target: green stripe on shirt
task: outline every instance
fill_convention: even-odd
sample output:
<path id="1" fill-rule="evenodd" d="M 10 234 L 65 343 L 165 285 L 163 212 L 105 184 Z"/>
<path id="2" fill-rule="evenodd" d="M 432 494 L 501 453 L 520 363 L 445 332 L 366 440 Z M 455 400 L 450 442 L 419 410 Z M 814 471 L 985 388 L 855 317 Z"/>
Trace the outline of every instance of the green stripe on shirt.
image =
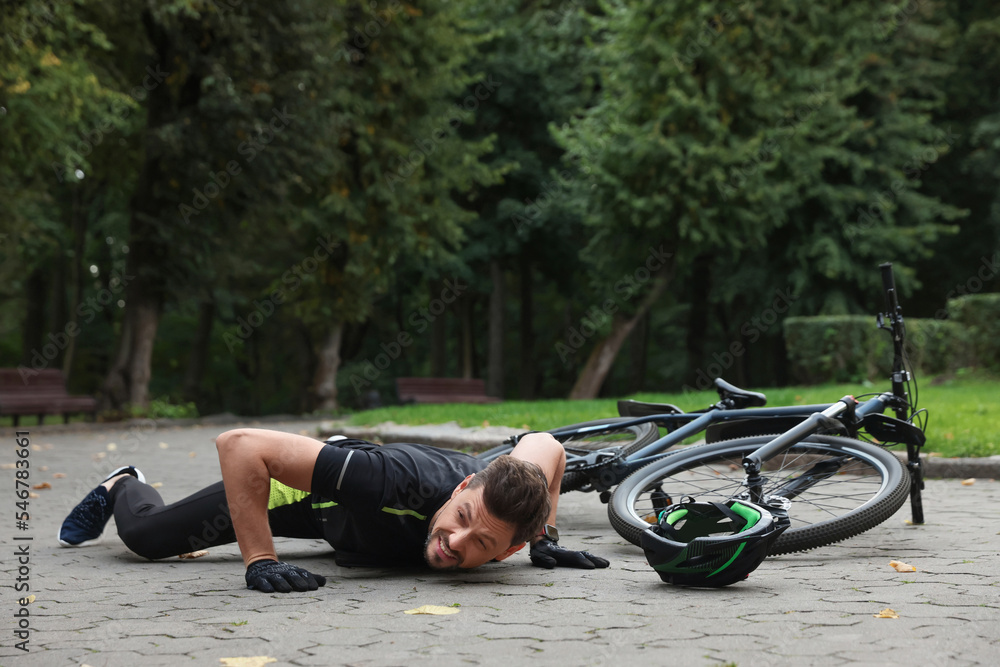
<path id="1" fill-rule="evenodd" d="M 415 517 L 420 520 L 426 520 L 427 517 L 411 509 L 400 509 L 388 507 L 383 507 L 381 511 L 391 514 L 398 515 L 407 515 Z"/>
<path id="2" fill-rule="evenodd" d="M 318 509 L 337 506 L 338 503 L 331 501 L 316 503 L 312 503 L 311 506 L 314 509 Z"/>

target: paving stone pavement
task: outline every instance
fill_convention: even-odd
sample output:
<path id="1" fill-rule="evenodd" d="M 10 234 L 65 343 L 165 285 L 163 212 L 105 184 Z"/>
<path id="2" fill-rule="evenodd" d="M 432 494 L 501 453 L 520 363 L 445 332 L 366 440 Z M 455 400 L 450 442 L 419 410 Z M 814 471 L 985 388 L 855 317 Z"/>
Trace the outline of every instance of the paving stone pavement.
<path id="1" fill-rule="evenodd" d="M 564 545 L 587 548 L 612 560 L 606 571 L 546 570 L 531 567 L 525 553 L 468 572 L 439 573 L 421 569 L 391 570 L 339 568 L 321 541 L 276 540 L 281 557 L 329 577 L 327 586 L 312 594 L 267 594 L 246 590 L 237 546 L 217 548 L 201 559 L 149 562 L 130 553 L 117 538 L 113 520 L 100 544 L 82 549 L 59 548 L 54 537 L 64 516 L 109 471 L 128 462 L 138 465 L 169 503 L 221 478 L 213 441 L 226 425 L 174 428 L 149 424 L 52 432 L 31 428 L 31 484 L 48 482 L 52 488 L 35 490 L 28 531 L 14 530 L 14 470 L 4 469 L 0 494 L 7 508 L 2 521 L 3 625 L 0 665 L 85 666 L 223 665 L 222 657 L 270 656 L 276 665 L 402 666 L 428 660 L 440 664 L 624 665 L 639 661 L 655 665 L 996 665 L 1000 658 L 1000 484 L 986 478 L 965 486 L 955 479 L 929 480 L 925 491 L 926 525 L 908 527 L 906 508 L 876 529 L 846 542 L 805 553 L 768 559 L 747 581 L 721 590 L 686 590 L 662 584 L 639 552 L 611 530 L 603 504 L 592 494 L 570 494 L 561 498 L 559 523 Z M 17 648 L 17 547 L 29 544 L 30 628 L 27 654 Z M 406 615 L 403 611 L 423 605 L 460 605 L 454 616 Z M 287 422 L 266 427 L 314 434 L 319 422 Z M 915 565 L 917 572 L 900 574 L 887 565 L 893 558 Z M 14 437 L 7 435 L 0 463 L 13 463 Z M 874 618 L 885 607 L 895 609 L 898 619 Z"/>

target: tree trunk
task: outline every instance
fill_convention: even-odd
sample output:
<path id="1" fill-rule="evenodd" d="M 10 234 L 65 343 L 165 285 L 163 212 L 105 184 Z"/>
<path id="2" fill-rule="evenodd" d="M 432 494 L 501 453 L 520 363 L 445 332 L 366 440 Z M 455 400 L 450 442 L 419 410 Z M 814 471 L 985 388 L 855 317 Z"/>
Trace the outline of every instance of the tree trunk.
<path id="1" fill-rule="evenodd" d="M 447 337 L 448 333 L 447 320 L 447 312 L 443 312 L 435 317 L 431 324 L 431 377 L 448 377 L 447 348 Z M 440 284 L 435 283 L 436 286 Z"/>
<path id="2" fill-rule="evenodd" d="M 131 353 L 132 339 L 132 327 L 130 318 L 126 316 L 123 321 L 122 328 L 118 341 L 114 360 L 104 381 L 101 392 L 101 410 L 120 409 L 127 400 L 129 383 L 127 375 L 128 361 Z"/>
<path id="3" fill-rule="evenodd" d="M 184 86 L 158 85 L 149 90 L 146 121 L 145 155 L 130 202 L 128 267 L 122 281 L 126 286 L 126 328 L 121 336 L 130 335 L 130 344 L 118 347 L 127 354 L 125 359 L 118 359 L 104 380 L 105 398 L 115 409 L 122 406 L 122 395 L 134 407 L 148 407 L 152 353 L 162 309 L 168 294 L 167 276 L 176 265 L 172 258 L 171 233 L 181 233 L 173 195 L 167 195 L 163 185 L 171 181 L 170 169 L 184 169 L 169 162 L 154 137 L 160 130 L 191 110 L 197 109 L 200 87 L 190 85 L 200 80 L 200 73 L 190 72 Z M 175 48 L 168 30 L 156 22 L 153 12 L 147 9 L 142 12 L 141 19 L 154 52 L 156 63 L 179 65 L 181 56 Z"/>
<path id="4" fill-rule="evenodd" d="M 45 354 L 53 350 L 45 350 L 44 332 L 46 315 L 45 308 L 47 301 L 46 295 L 48 283 L 46 273 L 40 269 L 36 269 L 29 276 L 25 284 L 26 310 L 22 338 L 22 358 L 21 365 L 38 370 L 47 369 L 56 356 Z"/>
<path id="5" fill-rule="evenodd" d="M 704 345 L 708 321 L 709 307 L 708 303 L 710 284 L 710 257 L 702 255 L 695 259 L 691 282 L 691 290 L 688 295 L 690 306 L 685 344 L 687 353 L 687 381 L 695 386 L 701 375 L 697 372 L 703 364 Z"/>
<path id="6" fill-rule="evenodd" d="M 198 402 L 201 395 L 200 387 L 204 374 L 207 359 L 211 333 L 213 327 L 215 311 L 215 301 L 212 297 L 199 303 L 198 318 L 194 339 L 191 344 L 184 382 L 183 394 L 188 401 Z"/>
<path id="7" fill-rule="evenodd" d="M 505 328 L 504 323 L 506 290 L 504 272 L 498 261 L 494 260 L 490 263 L 490 268 L 493 287 L 490 298 L 489 327 L 489 354 L 486 393 L 491 396 L 502 398 L 504 394 L 504 338 Z"/>
<path id="8" fill-rule="evenodd" d="M 79 189 L 75 187 L 72 212 L 73 258 L 70 264 L 70 273 L 72 292 L 69 314 L 70 322 L 75 326 L 78 320 L 78 315 L 77 311 L 82 300 L 83 283 L 82 266 L 87 221 L 86 216 L 80 214 Z M 69 340 L 63 361 L 63 372 L 69 381 L 75 354 L 76 336 L 72 336 Z"/>
<path id="9" fill-rule="evenodd" d="M 461 378 L 466 379 L 470 379 L 474 377 L 473 359 L 474 353 L 472 330 L 472 312 L 474 304 L 470 295 L 463 295 L 460 299 L 460 327 L 462 358 Z"/>
<path id="10" fill-rule="evenodd" d="M 340 348 L 344 327 L 343 323 L 337 322 L 330 326 L 328 333 L 322 340 L 317 351 L 317 365 L 314 380 L 314 391 L 317 399 L 316 410 L 333 411 L 338 409 L 336 378 L 340 362 Z"/>
<path id="11" fill-rule="evenodd" d="M 624 343 L 641 318 L 643 317 L 667 286 L 669 279 L 666 271 L 661 271 L 655 280 L 650 291 L 642 301 L 633 316 L 628 319 L 616 315 L 612 321 L 612 330 L 608 336 L 598 341 L 569 395 L 569 399 L 589 399 L 596 398 Z"/>
<path id="12" fill-rule="evenodd" d="M 295 318 L 295 336 L 298 340 L 296 358 L 299 377 L 309 377 L 315 370 L 318 364 L 308 327 L 300 319 Z M 313 403 L 312 388 L 303 383 L 299 383 L 296 403 L 297 413 L 306 413 L 312 409 Z M 342 332 L 340 354 L 342 358 L 350 358 L 351 354 L 345 350 L 350 332 L 345 324 Z"/>
<path id="13" fill-rule="evenodd" d="M 536 380 L 536 367 L 534 349 L 535 343 L 533 329 L 533 270 L 529 261 L 522 266 L 520 277 L 520 352 L 519 395 L 522 400 L 531 400 L 535 398 Z"/>
<path id="14" fill-rule="evenodd" d="M 650 315 L 647 311 L 637 325 L 636 330 L 630 341 L 630 369 L 628 385 L 628 393 L 636 393 L 642 391 L 646 371 L 647 359 L 647 353 L 650 323 Z"/>
<path id="15" fill-rule="evenodd" d="M 149 384 L 152 376 L 151 367 L 153 349 L 160 317 L 161 304 L 156 300 L 147 296 L 134 303 L 132 312 L 133 322 L 132 344 L 129 362 L 129 404 L 134 407 L 146 408 L 149 404 Z"/>
<path id="16" fill-rule="evenodd" d="M 66 297 L 66 266 L 67 262 L 61 252 L 52 261 L 52 279 L 50 283 L 49 295 L 47 302 L 50 308 L 50 314 L 48 320 L 51 332 L 56 335 L 60 342 L 58 346 L 58 354 L 52 365 L 61 369 L 65 358 L 65 351 L 68 344 L 68 336 L 64 339 L 68 319 Z"/>

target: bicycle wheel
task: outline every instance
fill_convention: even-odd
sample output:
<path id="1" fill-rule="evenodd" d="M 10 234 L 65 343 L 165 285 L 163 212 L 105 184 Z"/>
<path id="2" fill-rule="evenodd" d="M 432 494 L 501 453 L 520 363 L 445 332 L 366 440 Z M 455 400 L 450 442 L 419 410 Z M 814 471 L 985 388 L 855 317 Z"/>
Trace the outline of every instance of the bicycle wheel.
<path id="1" fill-rule="evenodd" d="M 575 433 L 578 429 L 591 426 L 611 425 L 635 419 L 615 417 L 601 420 L 597 420 L 561 427 L 547 431 L 566 446 L 577 449 L 596 450 L 612 447 L 623 446 L 626 456 L 657 440 L 660 436 L 658 427 L 652 421 L 626 427 L 618 427 L 599 433 Z M 561 484 L 561 493 L 578 489 L 586 484 L 589 478 L 585 473 L 568 471 L 564 474 Z M 500 445 L 476 456 L 488 462 L 503 454 L 508 454 L 513 448 L 509 445 Z"/>
<path id="2" fill-rule="evenodd" d="M 824 461 L 830 467 L 811 485 L 794 498 L 789 512 L 791 527 L 782 534 L 771 548 L 769 555 L 807 550 L 846 539 L 870 529 L 890 517 L 904 502 L 908 494 L 909 474 L 903 465 L 890 453 L 874 445 L 842 437 L 813 435 L 766 463 L 763 469 L 765 498 L 801 475 L 820 473 L 816 465 Z M 643 531 L 656 522 L 659 511 L 686 496 L 693 496 L 700 501 L 723 501 L 744 492 L 742 458 L 773 438 L 765 436 L 744 438 L 693 447 L 668 456 L 638 470 L 623 481 L 614 492 L 608 507 L 611 524 L 622 537 L 637 545 Z"/>

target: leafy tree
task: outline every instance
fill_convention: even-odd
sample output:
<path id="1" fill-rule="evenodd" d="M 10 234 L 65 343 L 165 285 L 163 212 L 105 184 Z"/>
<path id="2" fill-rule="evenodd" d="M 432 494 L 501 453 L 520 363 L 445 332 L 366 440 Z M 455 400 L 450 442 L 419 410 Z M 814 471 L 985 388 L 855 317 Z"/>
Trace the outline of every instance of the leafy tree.
<path id="1" fill-rule="evenodd" d="M 560 136 L 566 146 L 593 157 L 597 181 L 587 201 L 588 221 L 596 229 L 590 251 L 598 282 L 639 269 L 643 247 L 663 247 L 672 253 L 678 275 L 688 275 L 706 252 L 733 267 L 754 259 L 751 252 L 787 237 L 795 249 L 795 288 L 824 295 L 829 305 L 844 297 L 844 286 L 867 283 L 871 263 L 899 251 L 918 252 L 948 228 L 943 223 L 961 212 L 908 186 L 902 172 L 914 152 L 939 145 L 942 137 L 927 113 L 939 101 L 920 90 L 920 72 L 890 66 L 897 57 L 912 55 L 898 41 L 873 39 L 871 19 L 893 9 L 876 2 L 822 7 L 778 0 L 747 2 L 723 7 L 690 1 L 658 6 L 629 2 L 607 5 L 608 16 L 593 19 L 608 36 L 595 51 L 606 67 L 602 100 Z M 667 262 L 659 279 L 649 279 L 638 297 L 617 312 L 608 332 L 597 344 L 571 396 L 595 396 L 626 335 L 666 282 L 673 265 Z M 859 210 L 885 192 L 893 193 L 874 222 L 861 230 L 851 229 Z M 747 286 L 737 287 L 741 299 Z"/>
<path id="2" fill-rule="evenodd" d="M 23 374 L 61 363 L 69 372 L 81 326 L 80 315 L 92 319 L 96 310 L 112 313 L 107 300 L 98 310 L 84 303 L 85 292 L 94 290 L 83 274 L 83 254 L 96 236 L 102 240 L 115 233 L 114 201 L 121 200 L 121 182 L 127 182 L 128 151 L 117 144 L 134 124 L 136 101 L 109 83 L 106 66 L 111 45 L 103 31 L 93 22 L 84 3 L 7 2 L 0 24 L 0 122 L 5 127 L 0 136 L 6 158 L 0 166 L 0 197 L 5 203 L 4 227 L 0 233 L 0 251 L 5 255 L 1 271 L 4 298 L 24 297 L 24 307 L 10 310 L 24 313 L 20 359 Z M 98 292 L 121 292 L 108 248 L 93 263 Z M 106 167 L 105 178 L 94 178 L 95 169 Z"/>
<path id="3" fill-rule="evenodd" d="M 949 21 L 954 27 L 947 40 L 938 40 L 952 71 L 942 86 L 944 104 L 935 111 L 935 123 L 945 129 L 951 142 L 947 152 L 936 156 L 931 152 L 917 164 L 925 191 L 970 210 L 969 216 L 962 220 L 957 234 L 938 243 L 933 254 L 919 263 L 920 288 L 912 302 L 920 315 L 931 316 L 941 313 L 946 300 L 971 291 L 998 289 L 995 255 L 1000 246 L 1000 95 L 996 85 L 1000 70 L 1000 61 L 995 46 L 1000 35 L 1000 24 L 993 2 L 973 1 L 919 7 L 923 11 L 900 12 L 891 24 L 900 39 L 912 39 L 923 32 L 926 21 Z"/>

